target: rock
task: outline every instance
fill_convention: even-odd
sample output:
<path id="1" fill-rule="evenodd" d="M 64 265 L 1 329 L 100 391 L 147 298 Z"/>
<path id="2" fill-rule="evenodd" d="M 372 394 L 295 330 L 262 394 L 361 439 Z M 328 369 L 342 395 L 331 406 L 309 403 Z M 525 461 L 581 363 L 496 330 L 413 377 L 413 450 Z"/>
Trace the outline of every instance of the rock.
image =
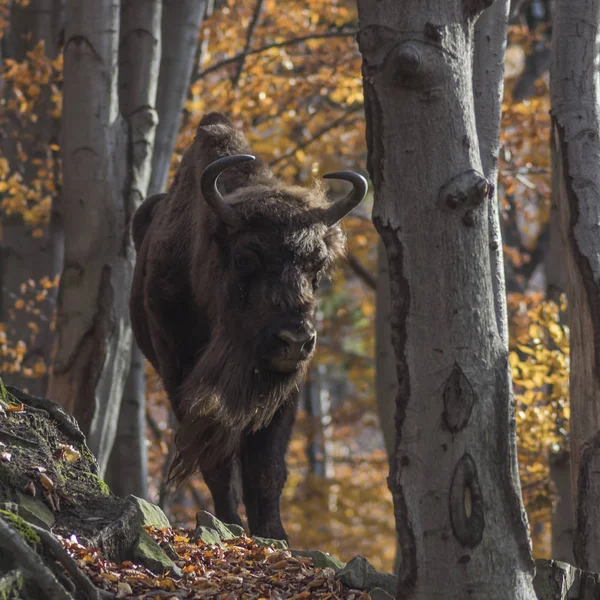
<path id="1" fill-rule="evenodd" d="M 141 498 L 131 495 L 126 498 L 125 502 L 136 506 L 142 520 L 140 525 L 143 527 L 153 526 L 159 529 L 164 528 L 170 528 L 171 526 L 166 516 L 160 507 L 156 506 Z"/>
<path id="2" fill-rule="evenodd" d="M 118 589 L 117 593 L 116 598 L 120 600 L 120 599 L 125 598 L 133 594 L 133 591 L 130 585 L 126 582 L 119 582 L 118 585 Z"/>
<path id="3" fill-rule="evenodd" d="M 379 587 L 375 587 L 369 591 L 369 595 L 372 600 L 394 600 L 394 596 L 391 595 L 383 589 Z"/>
<path id="4" fill-rule="evenodd" d="M 18 507 L 17 512 L 23 519 L 33 524 L 48 530 L 50 531 L 55 522 L 55 517 L 51 510 L 40 500 L 39 500 L 18 492 L 17 494 L 18 502 Z"/>
<path id="5" fill-rule="evenodd" d="M 227 529 L 236 537 L 242 537 L 246 535 L 245 529 L 240 525 L 234 524 L 226 524 Z"/>
<path id="6" fill-rule="evenodd" d="M 214 516 L 206 511 L 198 511 L 196 514 L 196 523 L 197 527 L 203 527 L 215 530 L 220 538 L 220 539 L 225 540 L 232 539 L 236 537 L 228 527 Z"/>
<path id="7" fill-rule="evenodd" d="M 272 547 L 278 549 L 286 550 L 289 549 L 288 543 L 284 540 L 280 540 L 268 538 L 257 537 L 253 537 L 254 542 L 260 547 Z"/>
<path id="8" fill-rule="evenodd" d="M 394 597 L 396 592 L 397 580 L 395 576 L 389 574 L 377 572 L 364 556 L 356 556 L 349 561 L 346 566 L 337 572 L 337 576 L 344 584 L 353 589 L 368 590 L 375 588 L 381 588 L 386 592 Z"/>
<path id="9" fill-rule="evenodd" d="M 216 545 L 223 546 L 223 543 L 219 535 L 217 530 L 208 527 L 202 526 L 197 526 L 191 541 L 196 543 L 200 540 L 209 545 Z"/>
<path id="10" fill-rule="evenodd" d="M 336 572 L 337 572 L 344 567 L 346 563 L 328 553 L 318 550 L 292 550 L 292 555 L 312 558 L 314 565 L 318 568 L 331 568 Z"/>
<path id="11" fill-rule="evenodd" d="M 158 544 L 145 530 L 141 530 L 138 539 L 133 548 L 133 558 L 141 563 L 157 575 L 161 575 L 169 571 L 177 577 L 182 577 L 182 570 L 170 559 Z"/>
<path id="12" fill-rule="evenodd" d="M 35 588 L 32 588 L 29 593 L 24 591 L 27 586 L 27 582 L 25 577 L 21 570 L 15 569 L 0 575 L 0 597 L 2 600 L 10 598 L 19 598 L 34 597 L 26 594 L 31 594 L 35 593 Z"/>
<path id="13" fill-rule="evenodd" d="M 94 540 L 95 544 L 101 548 L 108 559 L 118 562 L 130 559 L 133 549 L 137 542 L 139 537 L 144 534 L 149 536 L 144 529 L 151 526 L 158 528 L 169 528 L 170 524 L 162 509 L 140 498 L 130 495 L 125 500 L 120 516 L 99 532 Z M 172 562 L 160 547 L 156 544 L 159 551 L 164 555 L 164 559 Z"/>
<path id="14" fill-rule="evenodd" d="M 536 574 L 533 581 L 534 588 L 539 600 L 568 600 L 582 598 L 595 598 L 600 596 L 600 578 L 599 574 L 583 571 L 564 562 L 542 559 L 538 559 L 536 563 Z"/>

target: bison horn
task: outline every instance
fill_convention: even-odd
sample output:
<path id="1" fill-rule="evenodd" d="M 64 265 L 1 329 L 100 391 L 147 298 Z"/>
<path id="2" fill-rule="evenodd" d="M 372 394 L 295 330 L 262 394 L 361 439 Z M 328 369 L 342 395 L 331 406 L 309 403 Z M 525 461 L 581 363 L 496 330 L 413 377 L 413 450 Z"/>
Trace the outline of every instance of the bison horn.
<path id="1" fill-rule="evenodd" d="M 255 161 L 255 156 L 247 154 L 242 154 L 228 156 L 218 159 L 209 164 L 204 170 L 200 178 L 200 186 L 202 194 L 205 200 L 226 225 L 236 229 L 239 225 L 239 216 L 232 207 L 224 199 L 217 187 L 218 180 L 221 174 L 227 169 L 233 166 L 249 161 Z"/>
<path id="2" fill-rule="evenodd" d="M 329 226 L 333 226 L 338 222 L 359 204 L 364 198 L 368 190 L 368 184 L 365 178 L 359 174 L 347 171 L 341 171 L 324 175 L 324 179 L 335 179 L 347 181 L 353 184 L 353 189 L 344 199 L 340 200 L 325 210 L 322 221 Z"/>

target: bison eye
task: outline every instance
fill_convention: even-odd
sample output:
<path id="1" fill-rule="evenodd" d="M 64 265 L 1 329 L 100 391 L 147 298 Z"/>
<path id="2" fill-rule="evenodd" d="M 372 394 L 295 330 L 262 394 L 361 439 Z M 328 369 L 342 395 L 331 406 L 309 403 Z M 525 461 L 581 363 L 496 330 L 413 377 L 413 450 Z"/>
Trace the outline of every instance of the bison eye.
<path id="1" fill-rule="evenodd" d="M 255 253 L 251 252 L 241 252 L 234 257 L 234 265 L 239 274 L 243 276 L 250 276 L 256 271 L 259 266 L 259 258 Z"/>

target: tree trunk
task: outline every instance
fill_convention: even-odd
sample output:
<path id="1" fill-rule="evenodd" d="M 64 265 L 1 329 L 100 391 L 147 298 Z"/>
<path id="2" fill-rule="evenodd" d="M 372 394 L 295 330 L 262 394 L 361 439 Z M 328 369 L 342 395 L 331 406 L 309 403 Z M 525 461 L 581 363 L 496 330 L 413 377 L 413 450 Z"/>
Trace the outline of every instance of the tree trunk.
<path id="1" fill-rule="evenodd" d="M 199 30 L 207 8 L 207 0 L 164 0 L 164 8 L 162 24 L 162 33 L 163 47 L 156 104 L 160 119 L 157 130 L 151 180 L 149 188 L 149 195 L 160 193 L 166 188 L 171 158 L 179 131 L 184 103 L 188 93 L 194 61 L 199 40 Z"/>
<path id="2" fill-rule="evenodd" d="M 564 238 L 567 242 L 565 249 L 570 332 L 570 375 L 572 484 L 576 505 L 575 555 L 578 567 L 600 572 L 600 426 L 600 243 L 597 226 L 600 219 L 600 172 L 598 168 L 600 125 L 597 65 L 600 17 L 600 0 L 590 0 L 574 3 L 569 0 L 557 0 L 554 14 L 551 71 L 552 140 L 553 164 L 556 168 L 557 196 Z"/>
<path id="3" fill-rule="evenodd" d="M 552 541 L 551 553 L 552 559 L 572 564 L 574 563 L 573 550 L 573 516 L 574 512 L 571 482 L 570 456 L 568 451 L 563 451 L 549 456 L 550 470 L 550 477 L 555 487 L 557 502 L 553 510 L 551 519 Z"/>
<path id="4" fill-rule="evenodd" d="M 504 61 L 508 20 L 509 4 L 508 0 L 495 0 L 492 6 L 483 11 L 475 26 L 473 66 L 473 88 L 475 115 L 479 148 L 483 173 L 492 186 L 490 194 L 490 205 L 488 211 L 489 243 L 489 251 L 496 321 L 500 338 L 507 351 L 509 342 L 503 249 L 497 189 L 498 159 L 504 83 Z"/>
<path id="5" fill-rule="evenodd" d="M 390 331 L 391 326 L 390 287 L 388 263 L 384 243 L 379 239 L 377 259 L 378 267 L 376 294 L 376 309 L 375 326 L 376 348 L 376 398 L 378 415 L 388 458 L 388 462 L 391 467 L 396 441 L 395 419 L 396 401 L 398 390 L 398 381 L 396 373 L 396 364 Z M 400 565 L 401 551 L 397 545 L 394 563 L 393 572 L 397 573 Z"/>
<path id="6" fill-rule="evenodd" d="M 498 286 L 493 279 L 488 214 L 490 185 L 483 175 L 475 118 L 472 64 L 475 16 L 487 3 L 471 0 L 425 1 L 359 0 L 359 45 L 362 53 L 367 125 L 368 165 L 375 191 L 374 221 L 386 247 L 390 271 L 392 336 L 399 386 L 396 408 L 396 445 L 389 482 L 393 496 L 401 559 L 398 581 L 398 597 L 416 599 L 444 598 L 533 599 L 533 564 L 526 515 L 522 503 L 516 457 L 516 437 L 505 329 L 493 299 Z"/>
<path id="7" fill-rule="evenodd" d="M 62 400 L 66 409 L 77 418 L 104 474 L 116 432 L 125 380 L 129 370 L 132 335 L 129 322 L 128 301 L 134 256 L 129 230 L 130 219 L 136 207 L 146 195 L 150 174 L 156 117 L 154 108 L 160 56 L 160 0 L 126 2 L 123 6 L 123 35 L 120 40 L 120 3 L 116 0 L 101 3 L 91 0 L 68 0 L 64 76 L 64 139 L 62 148 L 64 196 L 65 262 L 59 292 L 57 323 L 58 344 L 50 386 L 50 396 Z M 120 81 L 118 64 L 123 72 Z M 118 53 L 121 40 L 121 61 Z M 118 83 L 120 87 L 120 114 Z"/>
<path id="8" fill-rule="evenodd" d="M 162 192 L 166 186 L 170 163 L 176 141 L 186 96 L 189 89 L 192 70 L 198 46 L 200 24 L 205 13 L 203 1 L 189 2 L 176 2 L 165 0 L 162 14 L 161 29 L 162 50 L 156 104 L 159 119 L 155 138 L 151 177 L 147 197 Z M 146 477 L 141 473 L 133 479 L 121 477 L 122 472 L 134 473 L 137 466 L 147 463 L 145 427 L 133 430 L 131 425 L 145 423 L 146 406 L 145 397 L 145 370 L 132 368 L 140 352 L 134 339 L 132 345 L 132 365 L 126 384 L 126 391 L 119 418 L 119 426 L 110 462 L 108 479 L 115 493 L 122 495 L 133 494 L 143 497 L 147 496 L 147 482 L 141 487 Z"/>
<path id="9" fill-rule="evenodd" d="M 132 344 L 130 369 L 125 388 L 121 408 L 117 433 L 110 457 L 106 481 L 114 494 L 123 498 L 131 494 L 149 500 L 148 483 L 148 462 L 146 442 L 145 383 L 144 369 L 145 365 L 145 358 L 136 344 Z"/>
<path id="10" fill-rule="evenodd" d="M 20 289 L 27 280 L 33 280 L 37 286 L 44 276 L 51 280 L 60 272 L 63 259 L 63 240 L 61 220 L 58 208 L 58 198 L 54 196 L 49 225 L 44 226 L 41 238 L 32 236 L 34 227 L 25 223 L 21 215 L 2 215 L 2 228 L 0 320 L 5 324 L 7 337 L 11 346 L 21 339 L 28 345 L 20 371 L 12 371 L 10 357 L 2 357 L 2 370 L 7 382 L 40 396 L 46 393 L 47 375 L 34 377 L 26 374 L 40 362 L 49 367 L 53 335 L 51 324 L 56 302 L 57 288 L 49 289 L 44 301 L 35 305 L 40 311 L 39 316 L 14 308 L 15 300 L 24 299 Z M 41 165 L 53 160 L 50 144 L 57 141 L 59 121 L 49 113 L 51 102 L 49 87 L 43 87 L 36 104 L 36 120 L 24 119 L 7 111 L 4 115 L 2 149 L 2 155 L 8 160 L 11 171 L 19 171 L 25 184 L 29 186 L 36 177 Z M 4 43 L 5 57 L 20 61 L 25 60 L 27 55 L 41 40 L 44 44 L 45 55 L 52 59 L 58 55 L 60 33 L 64 16 L 63 0 L 32 0 L 26 7 L 13 2 L 10 15 L 11 24 Z M 29 324 L 33 321 L 39 329 L 34 336 Z M 17 155 L 22 151 L 28 157 L 25 161 Z M 5 92 L 11 94 L 11 85 L 6 85 Z"/>
<path id="11" fill-rule="evenodd" d="M 395 431 L 394 422 L 398 384 L 395 358 L 390 333 L 390 291 L 389 272 L 384 244 L 380 240 L 378 244 L 378 268 L 376 298 L 376 318 L 375 322 L 376 350 L 376 397 L 378 414 L 388 458 L 391 462 L 395 446 Z"/>
<path id="12" fill-rule="evenodd" d="M 574 511 L 571 466 L 571 460 L 569 448 L 563 448 L 557 453 L 551 453 L 549 458 L 550 468 L 550 478 L 554 484 L 557 501 L 551 515 L 552 546 L 551 555 L 553 559 L 575 565 L 575 560 L 573 555 Z M 549 242 L 544 264 L 547 299 L 560 304 L 560 298 L 566 289 L 566 276 L 564 263 L 565 245 L 562 237 L 558 201 L 557 170 L 553 164 L 552 171 L 552 192 L 549 229 Z M 566 323 L 569 314 L 561 313 L 561 323 Z M 557 424 L 557 428 L 563 425 Z"/>

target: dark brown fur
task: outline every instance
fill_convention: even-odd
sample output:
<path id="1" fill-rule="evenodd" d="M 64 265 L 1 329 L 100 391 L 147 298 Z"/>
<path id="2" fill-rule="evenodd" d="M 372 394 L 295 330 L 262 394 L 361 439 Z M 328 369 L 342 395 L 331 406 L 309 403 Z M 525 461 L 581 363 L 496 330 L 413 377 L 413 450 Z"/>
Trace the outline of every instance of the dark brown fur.
<path id="1" fill-rule="evenodd" d="M 339 226 L 326 227 L 315 215 L 330 204 L 320 186 L 308 189 L 286 185 L 276 179 L 260 159 L 227 169 L 219 179 L 220 188 L 242 219 L 243 226 L 234 232 L 228 229 L 201 196 L 197 179 L 207 165 L 220 157 L 251 152 L 248 143 L 223 114 L 211 113 L 201 120 L 192 146 L 186 151 L 168 194 L 150 197 L 135 214 L 132 231 L 138 255 L 131 294 L 131 316 L 134 333 L 140 347 L 160 375 L 180 424 L 176 439 L 178 454 L 171 474 L 179 482 L 199 468 L 208 480 L 215 471 L 219 486 L 247 441 L 258 444 L 251 452 L 285 454 L 289 433 L 276 443 L 259 433 L 271 428 L 272 420 L 285 422 L 290 430 L 292 420 L 283 414 L 294 410 L 292 394 L 307 371 L 308 359 L 294 373 L 271 372 L 260 358 L 266 329 L 293 314 L 307 323 L 313 319 L 318 300 L 313 285 L 315 278 L 329 273 L 344 250 L 344 238 Z M 251 257 L 260 256 L 260 267 L 248 278 L 239 270 L 251 249 Z M 277 525 L 262 527 L 262 532 L 283 535 Z M 257 478 L 269 479 L 269 473 L 256 473 Z"/>

